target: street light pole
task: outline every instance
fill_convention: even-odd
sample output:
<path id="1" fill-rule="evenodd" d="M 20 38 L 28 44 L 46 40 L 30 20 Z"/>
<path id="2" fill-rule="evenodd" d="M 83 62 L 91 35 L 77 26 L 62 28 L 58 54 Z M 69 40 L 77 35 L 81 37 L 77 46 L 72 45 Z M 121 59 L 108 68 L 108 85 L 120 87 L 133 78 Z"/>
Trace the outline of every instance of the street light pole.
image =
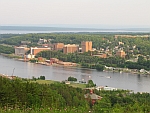
<path id="1" fill-rule="evenodd" d="M 12 73 L 12 77 L 13 76 L 15 68 L 14 68 Z"/>

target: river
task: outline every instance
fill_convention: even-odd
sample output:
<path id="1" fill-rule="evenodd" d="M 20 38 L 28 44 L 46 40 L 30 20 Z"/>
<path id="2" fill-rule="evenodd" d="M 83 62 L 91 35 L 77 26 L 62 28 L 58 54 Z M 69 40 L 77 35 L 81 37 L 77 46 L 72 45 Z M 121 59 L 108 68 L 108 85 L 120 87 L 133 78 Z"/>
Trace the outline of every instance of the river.
<path id="1" fill-rule="evenodd" d="M 28 62 L 24 62 L 13 59 L 8 58 L 3 56 L 0 56 L 0 72 L 1 74 L 12 75 L 24 78 L 32 78 L 32 76 L 37 77 L 41 76 L 41 75 L 45 76 L 47 80 L 53 80 L 60 81 L 65 80 L 70 76 L 76 77 L 79 80 L 77 81 L 83 80 L 88 81 L 90 78 L 98 86 L 108 86 L 123 89 L 127 89 L 132 90 L 135 92 L 146 92 L 150 93 L 150 87 L 149 89 L 150 83 L 150 76 L 143 75 L 139 75 L 127 73 L 121 73 L 105 72 L 101 72 L 94 70 L 89 69 L 73 68 L 58 66 L 48 66 L 37 64 L 32 63 Z"/>

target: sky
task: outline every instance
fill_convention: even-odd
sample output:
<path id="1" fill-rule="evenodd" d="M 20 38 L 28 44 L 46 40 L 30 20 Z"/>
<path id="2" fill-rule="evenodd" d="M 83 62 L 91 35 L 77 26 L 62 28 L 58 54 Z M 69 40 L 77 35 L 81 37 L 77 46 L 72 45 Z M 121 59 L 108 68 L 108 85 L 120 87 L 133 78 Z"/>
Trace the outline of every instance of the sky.
<path id="1" fill-rule="evenodd" d="M 150 0 L 0 0 L 0 25 L 54 25 L 58 26 L 65 25 L 84 26 L 96 26 L 94 27 L 103 26 L 117 26 L 144 27 L 150 27 Z"/>

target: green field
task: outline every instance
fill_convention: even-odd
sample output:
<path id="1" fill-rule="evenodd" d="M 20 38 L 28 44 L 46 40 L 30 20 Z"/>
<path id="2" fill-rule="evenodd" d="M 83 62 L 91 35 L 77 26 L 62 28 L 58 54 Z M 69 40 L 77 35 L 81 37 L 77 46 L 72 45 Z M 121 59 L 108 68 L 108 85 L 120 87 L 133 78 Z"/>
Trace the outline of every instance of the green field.
<path id="1" fill-rule="evenodd" d="M 46 80 L 38 80 L 34 81 L 30 81 L 35 83 L 36 83 L 36 82 L 40 84 L 50 84 L 60 82 L 58 81 Z"/>
<path id="2" fill-rule="evenodd" d="M 35 83 L 36 83 L 36 82 L 40 84 L 50 84 L 60 82 L 60 81 L 46 80 L 38 80 L 34 81 L 30 81 Z M 83 88 L 81 89 L 86 88 L 86 84 L 75 83 L 71 83 L 67 85 L 77 88 L 78 87 L 79 88 Z"/>

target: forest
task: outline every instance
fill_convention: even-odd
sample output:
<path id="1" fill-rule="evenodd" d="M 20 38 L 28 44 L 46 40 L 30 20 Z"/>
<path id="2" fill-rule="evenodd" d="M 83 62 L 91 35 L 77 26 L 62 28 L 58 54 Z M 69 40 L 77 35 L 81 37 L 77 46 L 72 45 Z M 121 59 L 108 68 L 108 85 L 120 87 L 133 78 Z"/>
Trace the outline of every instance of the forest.
<path id="1" fill-rule="evenodd" d="M 86 113 L 90 111 L 93 113 L 104 113 L 108 112 L 113 113 L 146 113 L 150 112 L 150 94 L 148 93 L 134 93 L 127 90 L 119 90 L 113 91 L 97 90 L 95 88 L 94 93 L 102 97 L 102 99 L 97 101 L 94 105 L 92 105 L 90 99 L 89 101 L 85 100 L 84 95 L 90 91 L 86 90 L 69 86 L 62 83 L 44 84 L 40 84 L 31 82 L 30 80 L 26 81 L 22 80 L 23 79 L 18 78 L 11 80 L 0 76 L 0 112 L 3 113 L 3 112 L 8 113 L 36 113 L 34 112 L 43 113 L 49 112 L 52 113 L 73 113 L 77 112 L 82 113 Z M 93 84 L 92 81 L 88 82 Z"/>

